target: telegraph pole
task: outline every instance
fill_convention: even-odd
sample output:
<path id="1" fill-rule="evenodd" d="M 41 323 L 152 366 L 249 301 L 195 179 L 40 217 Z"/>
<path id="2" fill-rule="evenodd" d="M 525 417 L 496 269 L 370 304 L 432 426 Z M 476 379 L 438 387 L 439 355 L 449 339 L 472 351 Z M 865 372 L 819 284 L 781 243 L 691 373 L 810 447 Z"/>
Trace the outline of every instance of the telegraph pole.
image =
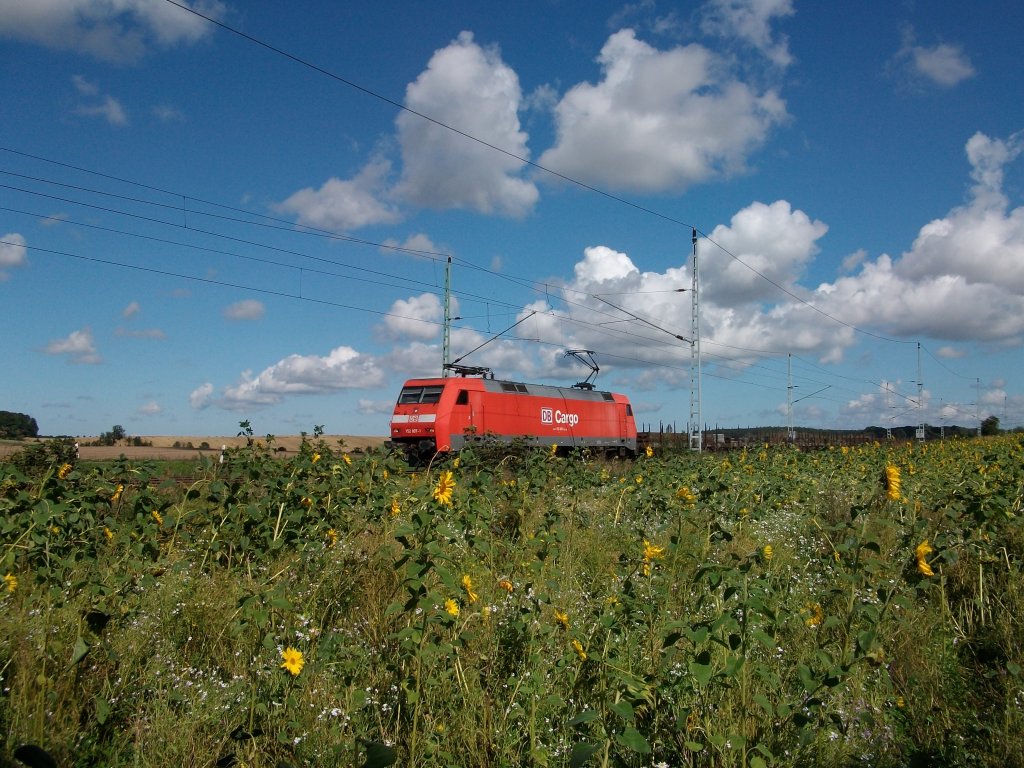
<path id="1" fill-rule="evenodd" d="M 982 432 L 982 418 L 981 413 L 980 390 L 980 377 L 976 377 L 976 396 L 978 425 L 977 430 L 977 436 L 981 438 Z"/>
<path id="2" fill-rule="evenodd" d="M 451 282 L 451 271 L 452 259 L 449 255 L 446 262 L 443 307 L 443 333 L 442 356 L 442 377 L 448 377 L 449 373 L 450 355 L 450 342 L 451 320 L 450 302 Z"/>
<path id="3" fill-rule="evenodd" d="M 702 429 L 703 425 L 702 414 L 701 368 L 699 293 L 699 276 L 697 246 L 697 231 L 693 227 L 692 235 L 691 336 L 690 386 L 690 421 L 689 444 L 690 449 L 702 453 Z"/>
<path id="4" fill-rule="evenodd" d="M 917 430 L 917 440 L 924 443 L 925 437 L 924 408 L 923 397 L 923 384 L 921 362 L 921 345 L 919 341 L 917 344 L 917 403 L 919 415 L 919 424 Z"/>
<path id="5" fill-rule="evenodd" d="M 788 352 L 787 377 L 787 409 L 788 419 L 787 442 L 795 442 L 795 435 L 793 421 L 793 394 L 792 373 L 792 354 Z"/>

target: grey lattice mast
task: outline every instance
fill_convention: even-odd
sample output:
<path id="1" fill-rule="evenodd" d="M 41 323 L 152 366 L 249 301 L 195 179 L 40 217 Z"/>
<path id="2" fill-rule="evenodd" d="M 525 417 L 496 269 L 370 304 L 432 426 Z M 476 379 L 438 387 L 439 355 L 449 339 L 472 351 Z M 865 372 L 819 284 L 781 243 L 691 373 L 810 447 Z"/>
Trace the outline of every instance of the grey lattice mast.
<path id="1" fill-rule="evenodd" d="M 699 278 L 697 247 L 697 230 L 693 227 L 692 234 L 691 334 L 690 387 L 690 410 L 689 449 L 702 452 L 702 423 L 701 360 L 700 331 Z"/>

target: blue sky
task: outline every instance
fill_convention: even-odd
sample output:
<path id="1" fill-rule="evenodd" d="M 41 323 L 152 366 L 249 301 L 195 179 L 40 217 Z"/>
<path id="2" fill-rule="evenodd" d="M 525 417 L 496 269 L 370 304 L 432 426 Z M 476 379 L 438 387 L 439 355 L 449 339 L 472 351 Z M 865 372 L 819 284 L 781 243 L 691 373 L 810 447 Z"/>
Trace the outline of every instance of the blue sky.
<path id="1" fill-rule="evenodd" d="M 403 379 L 440 373 L 445 261 L 453 258 L 451 358 L 491 368 L 498 377 L 553 383 L 579 381 L 587 372 L 564 357 L 566 349 L 591 349 L 601 368 L 597 385 L 630 395 L 642 425 L 686 427 L 690 410 L 691 354 L 691 287 L 691 226 L 699 232 L 702 415 L 708 426 L 786 425 L 791 407 L 795 424 L 829 428 L 977 422 L 994 414 L 1008 427 L 1024 423 L 1024 115 L 1019 48 L 1024 8 L 1011 2 L 804 3 L 793 0 L 490 3 L 181 2 L 220 25 L 165 0 L 0 0 L 0 75 L 5 101 L 0 133 L 0 290 L 4 321 L 0 409 L 31 414 L 46 434 L 93 435 L 119 423 L 136 435 L 231 434 L 247 419 L 258 433 L 294 434 L 322 424 L 328 433 L 382 434 Z"/>

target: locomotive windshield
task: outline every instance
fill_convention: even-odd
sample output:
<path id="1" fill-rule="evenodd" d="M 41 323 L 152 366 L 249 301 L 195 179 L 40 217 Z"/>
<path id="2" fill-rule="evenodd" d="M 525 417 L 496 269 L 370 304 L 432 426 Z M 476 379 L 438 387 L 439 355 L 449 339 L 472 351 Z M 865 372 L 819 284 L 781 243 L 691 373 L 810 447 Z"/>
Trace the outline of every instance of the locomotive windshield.
<path id="1" fill-rule="evenodd" d="M 398 404 L 404 404 L 437 403 L 440 399 L 443 390 L 443 386 L 409 386 L 403 388 L 398 399 Z"/>

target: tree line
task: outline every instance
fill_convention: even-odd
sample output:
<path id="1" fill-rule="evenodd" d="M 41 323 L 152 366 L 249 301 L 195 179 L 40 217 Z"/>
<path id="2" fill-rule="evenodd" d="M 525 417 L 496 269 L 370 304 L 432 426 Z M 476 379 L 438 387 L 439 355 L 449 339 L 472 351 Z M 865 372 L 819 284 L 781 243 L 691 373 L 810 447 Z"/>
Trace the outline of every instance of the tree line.
<path id="1" fill-rule="evenodd" d="M 6 411 L 0 411 L 0 438 L 16 439 L 38 436 L 38 425 L 35 419 L 26 414 Z"/>

